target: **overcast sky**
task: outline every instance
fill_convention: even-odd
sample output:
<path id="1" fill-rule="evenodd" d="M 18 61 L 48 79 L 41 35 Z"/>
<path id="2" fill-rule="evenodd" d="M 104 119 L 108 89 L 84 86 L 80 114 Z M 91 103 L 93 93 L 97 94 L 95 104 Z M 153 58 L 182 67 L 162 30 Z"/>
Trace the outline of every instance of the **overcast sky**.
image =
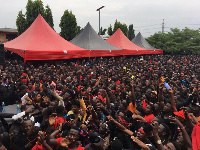
<path id="1" fill-rule="evenodd" d="M 52 11 L 53 18 L 54 22 L 54 28 L 59 34 L 60 30 L 59 25 L 61 17 L 66 9 L 71 10 L 76 17 L 78 25 L 83 28 L 89 21 L 95 31 L 98 31 L 99 21 L 99 15 L 96 9 L 102 6 L 106 6 L 101 10 L 101 26 L 104 28 L 108 28 L 111 23 L 112 27 L 116 19 L 122 23 L 124 23 L 128 25 L 133 24 L 136 34 L 140 31 L 145 38 L 157 32 L 162 30 L 162 20 L 165 19 L 165 32 L 169 31 L 170 28 L 174 28 L 176 27 L 181 29 L 185 27 L 188 27 L 192 29 L 196 29 L 200 28 L 200 0 L 55 0 L 43 0 L 44 6 L 49 5 Z M 16 28 L 16 20 L 18 12 L 21 10 L 25 13 L 25 8 L 28 0 L 0 0 L 0 28 Z"/>

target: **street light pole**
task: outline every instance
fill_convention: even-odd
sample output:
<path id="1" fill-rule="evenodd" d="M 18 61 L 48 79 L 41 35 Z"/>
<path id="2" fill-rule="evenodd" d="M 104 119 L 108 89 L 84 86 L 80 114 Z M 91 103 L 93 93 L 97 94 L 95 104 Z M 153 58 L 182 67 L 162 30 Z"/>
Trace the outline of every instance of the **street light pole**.
<path id="1" fill-rule="evenodd" d="M 100 34 L 100 10 L 106 6 L 102 6 L 95 11 L 99 11 L 99 36 Z"/>

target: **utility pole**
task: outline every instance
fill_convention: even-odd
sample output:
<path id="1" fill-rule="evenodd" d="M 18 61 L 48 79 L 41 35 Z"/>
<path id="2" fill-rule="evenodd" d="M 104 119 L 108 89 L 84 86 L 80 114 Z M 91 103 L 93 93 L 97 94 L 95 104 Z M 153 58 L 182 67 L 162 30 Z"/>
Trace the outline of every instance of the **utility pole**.
<path id="1" fill-rule="evenodd" d="M 99 36 L 100 34 L 100 10 L 106 6 L 102 6 L 95 11 L 99 11 Z"/>
<path id="2" fill-rule="evenodd" d="M 164 20 L 163 18 L 162 29 L 162 33 L 164 33 L 164 27 L 165 23 L 164 25 Z"/>

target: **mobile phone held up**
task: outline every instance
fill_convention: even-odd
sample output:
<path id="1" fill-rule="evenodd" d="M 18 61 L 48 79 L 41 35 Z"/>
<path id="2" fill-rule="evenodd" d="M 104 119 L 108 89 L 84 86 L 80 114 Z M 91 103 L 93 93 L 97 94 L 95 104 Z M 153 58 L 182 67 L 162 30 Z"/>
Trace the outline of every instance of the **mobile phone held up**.
<path id="1" fill-rule="evenodd" d="M 164 86 L 169 90 L 171 90 L 171 89 L 168 83 L 166 82 L 164 82 Z"/>

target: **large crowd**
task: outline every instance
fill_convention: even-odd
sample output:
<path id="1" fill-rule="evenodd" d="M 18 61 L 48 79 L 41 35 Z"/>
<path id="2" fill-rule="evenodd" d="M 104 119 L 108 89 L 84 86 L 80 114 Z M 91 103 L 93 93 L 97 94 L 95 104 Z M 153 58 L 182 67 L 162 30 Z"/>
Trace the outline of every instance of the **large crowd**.
<path id="1" fill-rule="evenodd" d="M 0 72 L 1 77 L 0 84 L 0 103 L 4 102 L 7 105 L 20 104 L 20 112 L 15 114 L 0 112 L 0 150 L 8 149 L 9 150 L 84 150 L 182 150 L 200 150 L 200 81 L 200 57 L 197 55 L 146 55 L 144 56 L 129 56 L 113 57 L 85 58 L 69 60 L 30 62 L 25 63 L 21 61 L 17 60 L 6 59 L 6 65 L 1 67 Z M 11 118 L 12 122 L 6 122 L 6 118 Z"/>

